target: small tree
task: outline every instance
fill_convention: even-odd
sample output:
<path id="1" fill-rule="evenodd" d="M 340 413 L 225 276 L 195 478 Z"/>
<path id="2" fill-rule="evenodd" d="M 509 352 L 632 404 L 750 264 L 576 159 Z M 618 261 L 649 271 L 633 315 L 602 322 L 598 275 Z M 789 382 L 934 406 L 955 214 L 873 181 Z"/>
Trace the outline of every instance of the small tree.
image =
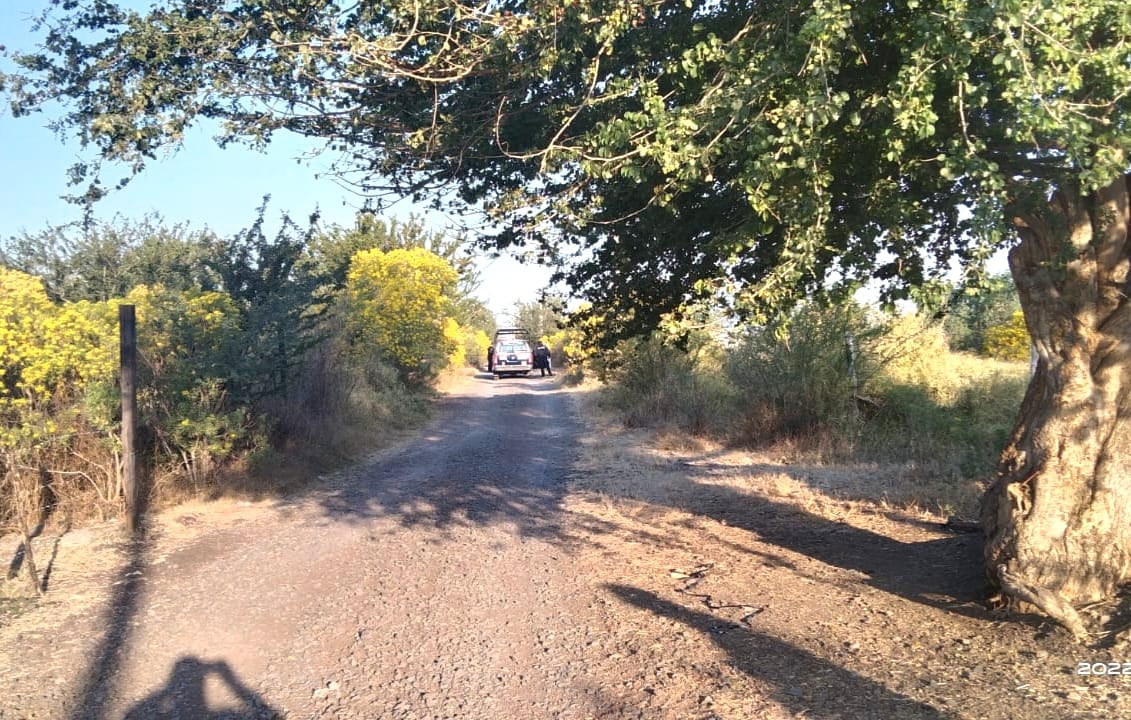
<path id="1" fill-rule="evenodd" d="M 982 285 L 965 289 L 953 300 L 944 325 L 952 349 L 983 353 L 985 349 L 987 331 L 992 327 L 1009 323 L 1014 314 L 1020 312 L 1020 305 L 1012 279 L 1007 275 L 989 276 Z"/>
<path id="2" fill-rule="evenodd" d="M 531 302 L 521 301 L 516 304 L 511 320 L 515 326 L 525 328 L 531 332 L 533 338 L 543 340 L 560 329 L 566 323 L 562 312 L 563 304 L 558 298 L 548 298 L 542 301 L 535 301 Z"/>
<path id="3" fill-rule="evenodd" d="M 446 260 L 460 275 L 463 282 L 473 281 L 474 275 L 471 255 L 466 252 L 468 243 L 462 237 L 428 229 L 420 218 L 412 217 L 405 221 L 383 219 L 370 212 L 359 212 L 352 227 L 332 226 L 312 236 L 308 248 L 308 262 L 316 267 L 316 274 L 329 280 L 336 288 L 344 285 L 351 260 L 359 251 L 376 249 L 386 252 L 397 249 L 423 248 Z"/>
<path id="4" fill-rule="evenodd" d="M 219 288 L 233 301 L 243 348 L 240 358 L 226 384 L 228 390 L 239 404 L 251 404 L 263 398 L 283 393 L 295 376 L 305 351 L 322 340 L 316 329 L 319 312 L 326 307 L 314 305 L 314 294 L 325 278 L 313 272 L 305 260 L 305 254 L 314 232 L 313 227 L 303 230 L 285 214 L 275 237 L 268 237 L 263 228 L 267 202 L 266 198 L 249 227 L 229 237 L 213 241 L 206 264 L 219 278 Z"/>
<path id="5" fill-rule="evenodd" d="M 206 266 L 214 237 L 209 231 L 191 231 L 184 225 L 169 226 L 154 214 L 136 222 L 116 216 L 112 221 L 93 224 L 50 227 L 39 232 L 9 238 L 0 243 L 0 261 L 8 267 L 41 278 L 51 300 L 71 302 L 82 300 L 105 301 L 124 296 L 130 289 L 141 284 L 162 286 L 184 290 L 192 287 L 215 289 L 219 278 Z"/>
<path id="6" fill-rule="evenodd" d="M 374 249 L 359 252 L 352 258 L 346 280 L 347 322 L 355 342 L 359 347 L 371 347 L 394 364 L 404 379 L 419 381 L 438 370 L 455 349 L 444 334 L 444 321 L 450 314 L 450 294 L 458 279 L 456 271 L 442 258 L 422 247 L 385 252 Z"/>

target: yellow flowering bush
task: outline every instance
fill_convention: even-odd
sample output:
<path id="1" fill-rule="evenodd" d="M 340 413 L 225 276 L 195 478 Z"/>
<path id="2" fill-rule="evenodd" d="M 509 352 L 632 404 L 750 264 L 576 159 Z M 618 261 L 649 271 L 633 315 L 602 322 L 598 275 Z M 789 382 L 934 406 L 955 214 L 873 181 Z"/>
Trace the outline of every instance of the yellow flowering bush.
<path id="1" fill-rule="evenodd" d="M 984 348 L 985 352 L 992 357 L 1003 360 L 1019 360 L 1023 361 L 1029 359 L 1031 340 L 1021 311 L 1015 311 L 1008 322 L 988 328 L 985 333 Z"/>
<path id="2" fill-rule="evenodd" d="M 465 331 L 453 317 L 445 317 L 442 322 L 444 343 L 450 350 L 447 356 L 447 365 L 454 368 L 459 368 L 467 365 L 467 345 Z"/>
<path id="3" fill-rule="evenodd" d="M 41 280 L 19 272 L 0 267 L 0 356 L 4 364 L 6 389 L 9 394 L 21 391 L 23 383 L 22 370 L 34 352 L 34 346 L 43 335 L 44 321 L 53 310 Z"/>
<path id="4" fill-rule="evenodd" d="M 112 386 L 117 354 L 116 307 L 108 303 L 81 302 L 57 305 L 50 300 L 40 279 L 0 266 L 0 358 L 3 364 L 0 388 L 0 528 L 15 527 L 27 534 L 40 517 L 45 500 L 42 475 L 68 462 L 77 438 L 84 433 L 106 440 L 104 421 L 113 422 L 104 410 L 86 402 L 96 388 Z M 93 483 L 96 476 L 104 478 L 104 488 L 94 484 L 102 499 L 112 498 L 111 488 L 117 476 L 117 461 L 110 460 L 99 471 L 89 467 L 81 474 Z M 51 484 L 56 502 L 67 493 L 58 481 Z"/>
<path id="5" fill-rule="evenodd" d="M 248 414 L 245 408 L 232 408 L 229 403 L 227 383 L 240 373 L 242 354 L 237 307 L 229 295 L 212 291 L 170 289 L 160 285 L 140 285 L 131 290 L 124 301 L 136 306 L 139 362 L 139 412 L 163 449 L 196 480 L 200 480 L 210 468 L 236 451 L 248 436 Z"/>
<path id="6" fill-rule="evenodd" d="M 440 367 L 454 351 L 454 342 L 445 333 L 445 320 L 450 314 L 450 297 L 458 279 L 457 273 L 446 260 L 422 247 L 383 252 L 377 249 L 361 251 L 352 256 L 345 291 L 348 307 L 347 324 L 356 343 L 363 347 L 371 348 L 390 360 L 404 376 L 428 375 Z"/>
<path id="7" fill-rule="evenodd" d="M 92 384 L 112 382 L 116 363 L 117 341 L 115 307 L 105 303 L 82 302 L 57 306 L 48 299 L 41 280 L 16 271 L 0 268 L 0 356 L 3 360 L 3 384 L 0 400 L 3 425 L 0 443 L 7 449 L 43 442 L 74 423 L 76 410 L 74 403 Z"/>

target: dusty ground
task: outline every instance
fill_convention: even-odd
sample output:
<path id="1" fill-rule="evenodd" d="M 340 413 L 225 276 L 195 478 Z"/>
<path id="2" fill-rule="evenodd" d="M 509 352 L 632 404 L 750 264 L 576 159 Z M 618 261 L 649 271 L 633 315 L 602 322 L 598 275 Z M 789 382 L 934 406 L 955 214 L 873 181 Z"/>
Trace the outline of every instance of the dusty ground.
<path id="1" fill-rule="evenodd" d="M 750 718 L 1131 718 L 1131 682 L 1123 675 L 1081 675 L 1079 664 L 1131 661 L 1131 647 L 1099 638 L 1091 649 L 1037 618 L 994 616 L 982 607 L 978 535 L 945 530 L 941 519 L 867 500 L 869 479 L 884 475 L 884 468 L 808 467 L 620 430 L 594 412 L 590 398 L 543 379 L 490 381 L 484 375 L 455 388 L 437 420 L 420 438 L 323 481 L 316 490 L 285 502 L 197 504 L 151 518 L 143 538 L 128 543 L 112 525 L 41 537 L 40 566 L 50 562 L 49 593 L 39 604 L 0 602 L 0 718 L 112 719 L 125 718 L 562 718 L 737 719 Z M 0 544 L 7 560 L 16 547 L 10 537 Z"/>

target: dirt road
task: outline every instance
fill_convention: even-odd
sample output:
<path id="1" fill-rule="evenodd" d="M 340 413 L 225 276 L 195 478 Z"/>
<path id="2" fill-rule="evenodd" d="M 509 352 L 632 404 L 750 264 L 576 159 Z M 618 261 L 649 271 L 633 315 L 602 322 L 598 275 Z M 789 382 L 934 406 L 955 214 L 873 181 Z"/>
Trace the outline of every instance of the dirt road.
<path id="1" fill-rule="evenodd" d="M 112 580 L 109 627 L 98 611 L 72 618 L 49 648 L 23 637 L 7 637 L 2 658 L 6 681 L 3 717 L 107 718 L 304 717 L 587 717 L 603 702 L 600 688 L 585 684 L 591 649 L 606 643 L 603 607 L 577 587 L 569 567 L 570 539 L 561 524 L 567 477 L 577 450 L 578 422 L 565 395 L 552 382 L 539 380 L 492 381 L 483 376 L 446 400 L 437 421 L 416 441 L 332 479 L 323 489 L 282 505 L 251 508 L 185 540 L 160 527 L 124 550 L 128 561 Z M 67 593 L 66 562 L 57 561 L 56 592 Z M 189 526 L 214 520 L 188 513 L 172 520 Z"/>
<path id="2" fill-rule="evenodd" d="M 38 552 L 54 556 L 47 601 L 0 627 L 0 719 L 103 720 L 158 718 L 249 720 L 254 718 L 493 719 L 996 718 L 1129 717 L 1126 677 L 1080 677 L 1078 662 L 1116 659 L 1120 646 L 1087 651 L 1039 621 L 1003 622 L 978 605 L 977 538 L 945 532 L 936 523 L 837 496 L 832 475 L 727 452 L 646 448 L 647 438 L 578 419 L 578 397 L 549 379 L 495 381 L 472 377 L 445 400 L 436 421 L 411 443 L 381 454 L 284 503 L 191 505 L 152 519 L 145 537 L 128 544 L 110 527 L 70 533 Z"/>

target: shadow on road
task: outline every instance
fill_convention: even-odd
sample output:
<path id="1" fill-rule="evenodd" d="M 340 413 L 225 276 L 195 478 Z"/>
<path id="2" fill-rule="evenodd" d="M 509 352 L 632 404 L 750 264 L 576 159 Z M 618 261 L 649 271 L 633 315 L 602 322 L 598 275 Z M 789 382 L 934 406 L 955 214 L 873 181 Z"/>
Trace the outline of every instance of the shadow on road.
<path id="1" fill-rule="evenodd" d="M 393 455 L 385 455 L 360 468 L 319 499 L 326 514 L 336 519 L 361 521 L 389 516 L 406 526 L 422 526 L 445 530 L 468 526 L 511 525 L 521 536 L 560 540 L 562 506 L 576 450 L 579 427 L 568 400 L 557 385 L 520 380 L 490 396 L 451 396 L 442 401 L 439 418 L 424 431 L 423 437 Z"/>
<path id="2" fill-rule="evenodd" d="M 446 531 L 454 528 L 509 525 L 521 535 L 555 541 L 564 540 L 563 507 L 569 477 L 578 451 L 579 423 L 566 396 L 556 383 L 518 380 L 494 394 L 447 397 L 439 418 L 420 439 L 393 456 L 382 456 L 319 498 L 326 513 L 337 520 L 358 521 L 389 516 L 405 526 L 424 526 Z M 625 498 L 665 506 L 745 530 L 765 542 L 833 566 L 864 573 L 868 585 L 917 602 L 962 614 L 985 617 L 981 603 L 985 586 L 980 535 L 958 534 L 911 543 L 809 512 L 797 504 L 707 481 L 712 473 L 759 472 L 759 468 L 737 468 L 715 463 L 710 455 L 683 464 L 677 482 L 663 482 L 663 492 L 654 492 L 648 483 L 641 483 Z M 625 448 L 625 462 L 636 467 L 653 465 L 656 460 L 637 448 Z M 592 518 L 583 530 L 609 530 L 602 521 Z M 767 466 L 762 472 L 789 472 L 789 468 Z M 601 488 L 616 500 L 617 488 Z M 535 384 L 554 391 L 534 392 Z M 481 378 L 483 384 L 500 382 Z"/>
<path id="3" fill-rule="evenodd" d="M 106 717 L 107 707 L 110 701 L 129 642 L 144 585 L 144 574 L 147 567 L 147 531 L 143 523 L 134 536 L 126 541 L 127 561 L 114 584 L 105 619 L 105 632 L 92 657 L 84 679 L 76 696 L 76 706 L 70 716 L 70 720 L 101 720 Z"/>
<path id="4" fill-rule="evenodd" d="M 135 705 L 125 715 L 122 720 L 149 720 L 159 718 L 182 718 L 196 720 L 259 720 L 277 717 L 279 712 L 272 708 L 258 695 L 240 681 L 228 664 L 222 661 L 206 662 L 194 657 L 181 657 L 175 664 L 168 680 L 164 686 Z M 224 695 L 236 701 L 237 708 L 211 709 L 205 685 L 211 680 L 218 682 L 219 688 L 213 683 L 212 693 Z"/>
<path id="5" fill-rule="evenodd" d="M 145 594 L 145 577 L 149 569 L 149 532 L 143 523 L 136 534 L 126 541 L 127 561 L 114 582 L 104 621 L 105 631 L 91 659 L 75 697 L 75 704 L 68 720 L 108 720 L 116 716 L 111 713 L 124 665 L 129 655 L 138 612 Z M 194 657 L 183 657 L 177 661 L 165 686 L 136 705 L 124 716 L 123 720 L 140 720 L 152 718 L 173 718 L 199 720 L 254 720 L 277 717 L 277 713 L 241 682 L 226 662 L 204 662 Z M 220 682 L 220 693 L 234 699 L 243 709 L 208 710 L 205 687 L 211 677 Z"/>
<path id="6" fill-rule="evenodd" d="M 624 585 L 610 584 L 605 588 L 625 602 L 656 615 L 676 621 L 701 634 L 726 651 L 733 666 L 751 677 L 772 685 L 771 697 L 801 718 L 898 718 L 902 720 L 944 720 L 955 716 L 890 690 L 881 684 L 846 669 L 772 636 L 736 625 L 721 625 L 718 616 L 691 610 L 662 599 L 650 592 Z"/>
<path id="7" fill-rule="evenodd" d="M 676 471 L 658 469 L 664 476 L 661 483 L 626 483 L 619 491 L 615 482 L 599 489 L 614 497 L 670 508 L 749 532 L 754 539 L 832 566 L 863 573 L 865 584 L 918 603 L 972 617 L 986 618 L 983 605 L 986 583 L 979 534 L 953 533 L 940 537 L 941 526 L 929 528 L 903 523 L 919 531 L 931 529 L 934 538 L 908 542 L 862 527 L 818 515 L 795 502 L 713 480 L 718 477 L 790 473 L 789 466 L 734 466 L 715 461 L 709 454 L 695 460 L 676 463 Z M 655 466 L 656 458 L 642 451 L 630 451 L 623 458 L 628 466 Z M 793 566 L 788 555 L 777 554 L 762 561 Z M 748 547 L 735 547 L 745 553 L 760 554 Z"/>
<path id="8" fill-rule="evenodd" d="M 985 612 L 975 604 L 984 598 L 985 580 L 980 535 L 962 534 L 915 542 L 906 542 L 866 529 L 822 517 L 790 503 L 747 494 L 727 487 L 689 482 L 686 492 L 680 495 L 679 509 L 710 518 L 755 534 L 763 541 L 833 566 L 862 573 L 868 577 L 866 584 L 913 601 L 940 608 L 983 617 Z"/>

